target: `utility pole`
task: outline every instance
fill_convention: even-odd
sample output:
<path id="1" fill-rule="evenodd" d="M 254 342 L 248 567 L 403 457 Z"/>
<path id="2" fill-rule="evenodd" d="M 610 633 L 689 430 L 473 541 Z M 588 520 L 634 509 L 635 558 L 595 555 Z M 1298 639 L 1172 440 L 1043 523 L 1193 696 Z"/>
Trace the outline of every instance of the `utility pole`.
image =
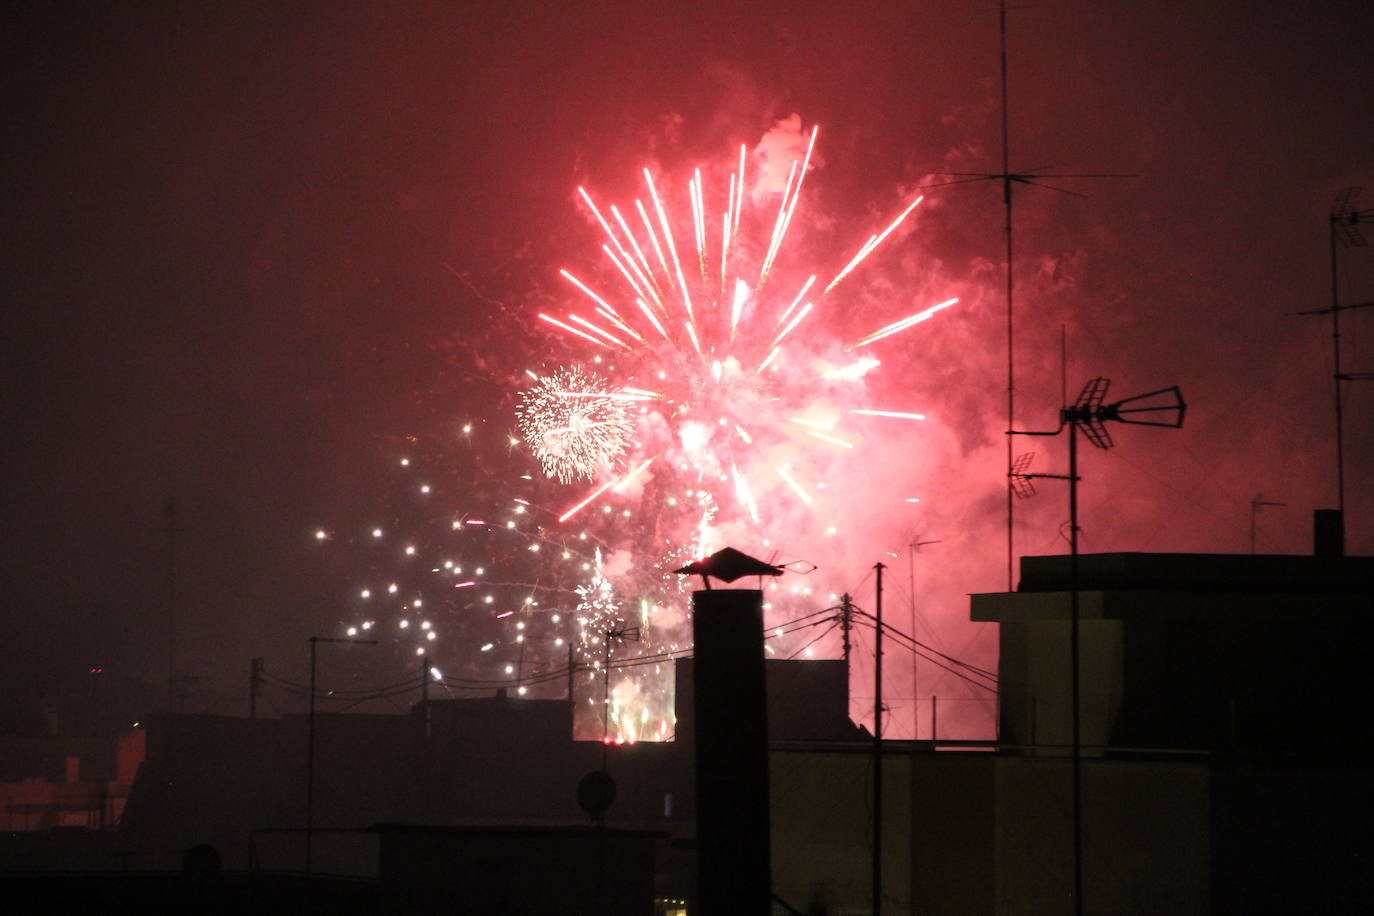
<path id="1" fill-rule="evenodd" d="M 350 643 L 372 645 L 377 645 L 377 640 L 360 640 L 354 639 L 311 636 L 309 640 L 310 650 L 309 695 L 307 735 L 305 860 L 305 877 L 311 879 L 312 869 L 314 776 L 315 772 L 315 731 L 316 667 L 317 645 L 321 643 Z"/>
<path id="2" fill-rule="evenodd" d="M 846 593 L 842 596 L 841 615 L 841 624 L 843 644 L 843 657 L 846 669 L 846 684 L 848 684 L 848 676 L 850 667 L 851 647 L 851 635 L 853 608 L 850 595 Z"/>
<path id="3" fill-rule="evenodd" d="M 880 916 L 882 901 L 882 791 L 883 774 L 882 760 L 882 645 L 883 635 L 882 576 L 885 565 L 880 562 L 874 566 L 876 574 L 875 599 L 875 662 L 873 815 L 872 910 L 873 916 Z"/>

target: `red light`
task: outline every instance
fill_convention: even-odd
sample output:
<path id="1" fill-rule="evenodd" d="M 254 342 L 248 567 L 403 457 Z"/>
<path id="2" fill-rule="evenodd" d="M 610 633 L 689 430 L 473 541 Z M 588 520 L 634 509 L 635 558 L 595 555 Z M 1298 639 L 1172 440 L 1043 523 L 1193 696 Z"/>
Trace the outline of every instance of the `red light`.
<path id="1" fill-rule="evenodd" d="M 603 743 L 609 746 L 612 742 L 611 736 L 605 736 L 603 739 Z"/>
<path id="2" fill-rule="evenodd" d="M 103 674 L 103 667 L 93 667 L 89 669 L 89 673 L 93 675 Z"/>

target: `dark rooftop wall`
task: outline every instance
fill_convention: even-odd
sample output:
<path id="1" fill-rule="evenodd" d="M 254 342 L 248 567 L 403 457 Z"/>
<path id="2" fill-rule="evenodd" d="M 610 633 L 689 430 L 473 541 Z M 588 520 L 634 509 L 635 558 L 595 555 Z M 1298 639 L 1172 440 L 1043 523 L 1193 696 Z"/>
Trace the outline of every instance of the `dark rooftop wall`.
<path id="1" fill-rule="evenodd" d="M 1083 554 L 1079 556 L 1078 588 L 1086 590 L 1266 591 L 1352 594 L 1367 593 L 1374 597 L 1374 557 L 1326 557 L 1287 555 L 1237 555 L 1116 553 L 1112 554 Z M 1023 556 L 1019 592 L 1062 591 L 1070 589 L 1070 556 Z"/>

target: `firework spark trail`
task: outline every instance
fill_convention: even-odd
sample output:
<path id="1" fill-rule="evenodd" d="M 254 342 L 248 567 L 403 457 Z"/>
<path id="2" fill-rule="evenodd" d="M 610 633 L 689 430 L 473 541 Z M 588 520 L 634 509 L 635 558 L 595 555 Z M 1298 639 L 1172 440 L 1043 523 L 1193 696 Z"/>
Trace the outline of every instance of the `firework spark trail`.
<path id="1" fill-rule="evenodd" d="M 620 490 L 626 484 L 649 466 L 656 459 L 650 458 L 633 471 L 619 478 L 615 478 L 607 482 L 598 488 L 582 501 L 574 506 L 558 518 L 559 523 L 565 522 L 608 490 Z"/>
<path id="2" fill-rule="evenodd" d="M 664 275 L 671 281 L 664 254 L 653 228 L 653 226 L 641 201 L 636 198 L 635 205 L 656 254 Z M 659 305 L 663 305 L 661 299 Z"/>
<path id="3" fill-rule="evenodd" d="M 950 298 L 927 309 L 891 324 L 861 339 L 854 344 L 855 348 L 865 346 L 883 338 L 899 332 L 928 319 L 940 311 L 958 303 L 958 298 Z"/>
<path id="4" fill-rule="evenodd" d="M 635 292 L 638 297 L 644 297 L 646 294 L 635 280 L 630 274 L 621 260 L 611 251 L 609 247 L 603 244 L 601 247 L 606 256 L 616 267 Z M 630 262 L 632 266 L 637 266 Z"/>
<path id="5" fill-rule="evenodd" d="M 692 305 L 690 295 L 683 273 L 675 242 L 660 198 L 654 185 L 651 173 L 645 168 L 643 173 L 653 201 L 667 245 L 673 261 L 678 283 L 679 293 L 681 297 L 690 323 L 694 321 Z"/>
<path id="6" fill-rule="evenodd" d="M 778 325 L 781 326 L 787 319 L 791 313 L 801 301 L 816 280 L 816 275 L 812 274 L 803 285 L 798 293 L 778 320 Z"/>
<path id="7" fill-rule="evenodd" d="M 597 326 L 575 314 L 570 314 L 569 318 L 591 331 L 623 349 L 629 350 L 631 348 L 622 341 Z"/>
<path id="8" fill-rule="evenodd" d="M 881 234 L 871 237 L 854 257 L 849 264 L 838 273 L 823 292 L 828 293 L 846 277 L 896 229 L 904 222 L 906 218 L 923 200 L 925 196 L 918 196 Z"/>
<path id="9" fill-rule="evenodd" d="M 854 413 L 862 415 L 903 419 L 922 420 L 926 419 L 925 415 L 917 413 L 889 411 L 869 409 L 854 409 Z"/>
<path id="10" fill-rule="evenodd" d="M 881 365 L 880 361 L 869 358 L 863 358 L 848 365 L 829 370 L 821 374 L 818 378 L 825 379 L 839 379 L 849 381 L 856 381 L 864 376 L 873 369 Z"/>
<path id="11" fill-rule="evenodd" d="M 539 318 L 562 329 L 592 342 L 603 347 L 608 346 L 598 339 L 584 332 L 580 331 L 541 312 L 538 315 Z"/>
<path id="12" fill-rule="evenodd" d="M 779 220 L 769 252 L 765 259 L 759 280 L 759 286 L 761 287 L 772 267 L 774 259 L 780 249 L 800 197 L 802 187 L 808 168 L 813 148 L 820 128 L 816 125 L 813 129 L 800 170 L 797 174 L 796 187 L 792 194 L 790 204 L 785 192 L 779 215 Z"/>
<path id="13" fill-rule="evenodd" d="M 621 229 L 629 241 L 638 261 L 634 269 L 645 281 L 655 302 L 661 307 L 663 307 L 661 292 L 654 277 L 652 269 L 636 239 L 617 207 L 612 204 L 611 211 Z"/>
<path id="14" fill-rule="evenodd" d="M 779 475 L 792 490 L 796 493 L 803 503 L 809 506 L 812 504 L 812 498 L 805 490 L 791 475 L 784 466 L 777 466 L 775 469 Z"/>
<path id="15" fill-rule="evenodd" d="M 749 297 L 749 287 L 741 280 L 737 280 L 731 312 L 730 333 L 730 340 L 734 340 L 744 306 Z"/>

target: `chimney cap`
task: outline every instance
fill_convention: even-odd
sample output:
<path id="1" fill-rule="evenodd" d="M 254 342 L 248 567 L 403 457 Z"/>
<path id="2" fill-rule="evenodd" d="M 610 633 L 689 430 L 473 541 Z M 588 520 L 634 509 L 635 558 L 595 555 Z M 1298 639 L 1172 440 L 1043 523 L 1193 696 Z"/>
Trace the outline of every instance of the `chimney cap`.
<path id="1" fill-rule="evenodd" d="M 766 563 L 749 556 L 733 548 L 727 547 L 707 557 L 695 561 L 674 571 L 679 574 L 697 574 L 702 575 L 704 586 L 708 591 L 711 587 L 708 577 L 714 577 L 724 582 L 729 583 L 746 576 L 781 576 L 784 571 L 782 567 Z"/>

